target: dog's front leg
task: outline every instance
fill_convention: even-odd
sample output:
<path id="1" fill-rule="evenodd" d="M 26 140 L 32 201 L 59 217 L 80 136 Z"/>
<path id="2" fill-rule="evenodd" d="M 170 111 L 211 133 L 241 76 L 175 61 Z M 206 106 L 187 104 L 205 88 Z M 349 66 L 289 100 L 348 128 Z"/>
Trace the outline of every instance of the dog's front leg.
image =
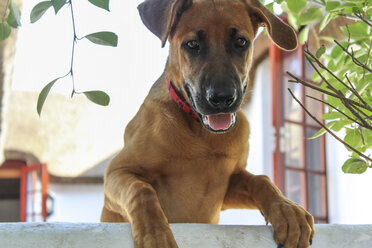
<path id="1" fill-rule="evenodd" d="M 227 193 L 224 202 L 224 208 L 258 208 L 264 216 L 266 220 L 271 223 L 274 231 L 274 238 L 279 247 L 292 248 L 300 248 L 307 247 L 311 244 L 314 233 L 314 224 L 313 217 L 299 205 L 292 202 L 283 196 L 279 189 L 275 186 L 267 176 L 256 176 L 242 169 L 240 172 L 232 175 L 230 181 Z"/>
<path id="2" fill-rule="evenodd" d="M 105 188 L 106 196 L 110 202 L 110 208 L 114 211 L 125 216 L 127 216 L 132 226 L 132 235 L 135 248 L 176 248 L 178 247 L 170 228 L 166 217 L 162 209 L 155 190 L 151 185 L 135 175 L 123 170 L 119 169 L 111 172 L 106 175 L 105 184 Z"/>

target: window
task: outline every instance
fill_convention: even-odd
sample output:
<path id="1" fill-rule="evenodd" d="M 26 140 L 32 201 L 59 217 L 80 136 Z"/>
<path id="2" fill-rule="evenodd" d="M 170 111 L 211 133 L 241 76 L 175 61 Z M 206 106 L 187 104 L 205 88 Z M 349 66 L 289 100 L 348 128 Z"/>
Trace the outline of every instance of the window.
<path id="1" fill-rule="evenodd" d="M 27 165 L 24 161 L 18 160 L 7 160 L 0 167 L 0 222 L 22 222 L 29 221 L 36 222 L 45 221 L 48 215 L 47 206 L 47 199 L 50 203 L 50 198 L 47 194 L 47 189 L 49 177 L 45 164 L 39 164 Z"/>
<path id="2" fill-rule="evenodd" d="M 315 91 L 299 84 L 288 82 L 289 76 L 285 73 L 288 71 L 309 82 L 311 79 L 313 72 L 311 65 L 304 59 L 303 50 L 301 46 L 296 50 L 292 52 L 286 52 L 279 49 L 271 43 L 270 48 L 270 57 L 272 74 L 273 100 L 273 124 L 275 129 L 276 143 L 274 154 L 274 182 L 289 199 L 302 205 L 313 215 L 317 223 L 328 223 L 327 195 L 327 182 L 325 148 L 325 136 L 315 139 L 307 139 L 320 129 L 319 125 L 309 117 L 301 107 L 291 96 L 288 91 L 288 87 L 293 91 L 296 96 L 305 106 L 309 111 L 319 118 L 323 112 L 324 107 L 322 103 L 315 101 L 305 96 L 310 95 L 321 99 L 321 95 Z"/>

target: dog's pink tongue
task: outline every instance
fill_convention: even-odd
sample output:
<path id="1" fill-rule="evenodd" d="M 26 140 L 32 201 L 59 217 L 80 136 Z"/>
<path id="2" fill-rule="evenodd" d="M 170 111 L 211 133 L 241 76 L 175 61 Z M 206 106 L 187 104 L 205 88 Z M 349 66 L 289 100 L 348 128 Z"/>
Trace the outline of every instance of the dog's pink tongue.
<path id="1" fill-rule="evenodd" d="M 208 120 L 209 122 L 209 126 L 214 130 L 225 130 L 229 128 L 232 123 L 232 114 L 218 114 L 214 115 L 207 115 Z"/>

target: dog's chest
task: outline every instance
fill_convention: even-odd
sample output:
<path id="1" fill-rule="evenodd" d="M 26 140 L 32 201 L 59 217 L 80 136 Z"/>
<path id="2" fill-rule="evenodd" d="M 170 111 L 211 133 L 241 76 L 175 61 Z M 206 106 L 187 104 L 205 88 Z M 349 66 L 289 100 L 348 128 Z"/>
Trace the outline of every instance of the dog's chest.
<path id="1" fill-rule="evenodd" d="M 170 169 L 164 174 L 158 176 L 154 181 L 152 185 L 156 191 L 162 206 L 164 206 L 164 211 L 170 222 L 197 222 L 215 223 L 218 221 L 218 217 L 224 198 L 231 173 L 232 168 L 225 164 L 230 162 L 223 160 L 217 161 L 205 161 L 201 160 L 185 161 L 178 161 L 174 170 Z"/>

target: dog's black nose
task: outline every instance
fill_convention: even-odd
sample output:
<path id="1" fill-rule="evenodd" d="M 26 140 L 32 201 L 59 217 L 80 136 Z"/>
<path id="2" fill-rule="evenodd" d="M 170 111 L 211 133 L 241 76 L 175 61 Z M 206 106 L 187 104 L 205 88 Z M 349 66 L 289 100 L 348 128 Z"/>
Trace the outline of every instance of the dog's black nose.
<path id="1" fill-rule="evenodd" d="M 207 88 L 207 93 L 206 97 L 211 106 L 216 107 L 221 109 L 229 107 L 236 101 L 237 97 L 237 92 L 235 88 L 231 87 L 222 87 L 218 88 L 212 87 L 208 89 Z"/>

